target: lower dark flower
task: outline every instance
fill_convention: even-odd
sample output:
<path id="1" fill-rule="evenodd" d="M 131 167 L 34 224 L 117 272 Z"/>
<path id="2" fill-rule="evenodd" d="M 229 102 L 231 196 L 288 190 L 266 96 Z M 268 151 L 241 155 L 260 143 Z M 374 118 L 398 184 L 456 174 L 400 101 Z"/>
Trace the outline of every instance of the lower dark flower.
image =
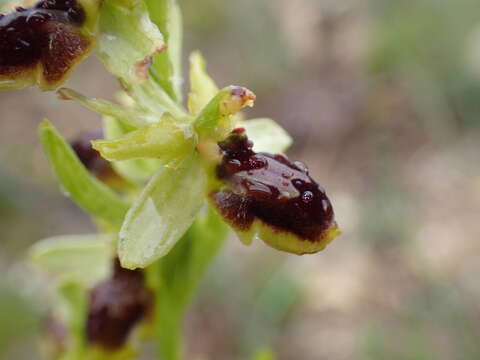
<path id="1" fill-rule="evenodd" d="M 86 330 L 87 336 L 87 341 L 91 344 L 97 345 L 109 350 L 116 350 L 122 347 L 125 343 L 130 333 L 133 329 L 144 317 L 147 313 L 152 303 L 152 299 L 151 294 L 145 284 L 145 277 L 143 271 L 139 270 L 128 270 L 121 267 L 117 258 L 114 263 L 114 269 L 111 277 L 98 285 L 91 291 L 90 297 Z"/>
<path id="2" fill-rule="evenodd" d="M 210 193 L 210 198 L 217 210 L 246 243 L 250 243 L 254 237 L 258 237 L 271 246 L 277 249 L 298 254 L 313 253 L 320 251 L 339 234 L 332 205 L 324 190 L 309 176 L 307 167 L 302 162 L 291 162 L 285 155 L 274 155 L 267 153 L 256 153 L 252 150 L 253 144 L 247 137 L 243 129 L 237 129 L 224 141 L 219 143 L 223 157 L 221 163 L 217 168 L 217 177 L 223 185 Z"/>

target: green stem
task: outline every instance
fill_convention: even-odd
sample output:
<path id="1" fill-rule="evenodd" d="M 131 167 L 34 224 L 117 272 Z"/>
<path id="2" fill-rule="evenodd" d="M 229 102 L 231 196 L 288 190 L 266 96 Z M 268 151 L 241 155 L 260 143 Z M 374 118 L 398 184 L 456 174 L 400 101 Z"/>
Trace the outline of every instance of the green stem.
<path id="1" fill-rule="evenodd" d="M 179 360 L 183 358 L 183 350 L 184 344 L 182 327 L 183 321 L 183 310 L 177 309 L 166 301 L 162 301 L 160 296 L 157 302 L 157 313 L 155 326 L 157 350 L 160 355 L 162 360 Z"/>

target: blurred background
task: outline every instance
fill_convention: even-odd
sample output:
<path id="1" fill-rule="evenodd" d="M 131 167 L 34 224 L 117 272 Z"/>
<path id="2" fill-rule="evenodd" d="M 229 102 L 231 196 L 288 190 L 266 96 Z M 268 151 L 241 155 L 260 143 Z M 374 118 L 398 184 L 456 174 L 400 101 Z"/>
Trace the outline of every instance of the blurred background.
<path id="1" fill-rule="evenodd" d="M 328 190 L 343 234 L 323 252 L 313 256 L 287 256 L 258 243 L 246 248 L 232 237 L 203 282 L 185 324 L 188 337 L 188 360 L 203 356 L 209 360 L 245 359 L 260 348 L 273 349 L 281 360 L 412 359 L 480 359 L 480 57 L 480 15 L 476 0 L 253 0 L 233 1 L 211 0 L 180 0 L 185 16 L 185 51 L 201 49 L 208 60 L 210 72 L 222 87 L 229 84 L 246 85 L 257 93 L 257 105 L 246 114 L 250 117 L 270 116 L 284 126 L 296 140 L 289 157 L 307 162 L 315 179 Z M 35 129 L 42 117 L 48 117 L 68 139 L 100 125 L 99 116 L 75 104 L 58 100 L 55 95 L 26 90 L 0 93 L 0 325 L 0 359 L 38 359 L 35 338 L 45 304 L 32 293 L 24 257 L 28 246 L 42 237 L 68 233 L 85 233 L 94 230 L 87 216 L 60 193 L 39 146 Z M 67 85 L 91 96 L 112 99 L 118 84 L 93 57 L 84 63 Z"/>

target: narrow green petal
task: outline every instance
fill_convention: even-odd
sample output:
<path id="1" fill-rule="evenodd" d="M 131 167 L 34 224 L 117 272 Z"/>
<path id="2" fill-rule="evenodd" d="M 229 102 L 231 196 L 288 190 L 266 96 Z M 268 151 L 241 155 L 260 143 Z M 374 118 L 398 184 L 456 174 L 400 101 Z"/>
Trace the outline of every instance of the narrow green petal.
<path id="1" fill-rule="evenodd" d="M 70 197 L 80 206 L 86 211 L 93 215 L 113 224 L 121 224 L 126 213 L 130 205 L 122 199 L 114 192 L 109 188 L 98 180 L 87 171 L 67 142 L 61 136 L 48 120 L 44 120 L 39 126 L 39 135 L 45 153 L 51 165 L 53 170 L 60 181 L 66 195 Z"/>
<path id="2" fill-rule="evenodd" d="M 71 89 L 65 88 L 58 89 L 59 96 L 64 100 L 73 100 L 78 102 L 87 108 L 102 115 L 113 117 L 132 127 L 143 127 L 149 124 L 158 121 L 152 115 L 138 110 L 134 108 L 121 105 L 113 104 L 105 100 L 93 98 L 88 98 L 77 92 Z"/>
<path id="3" fill-rule="evenodd" d="M 113 161 L 111 163 L 116 172 L 124 178 L 134 183 L 143 183 L 149 180 L 160 167 L 162 163 L 157 159 L 131 159 L 133 160 Z M 103 126 L 105 139 L 110 140 L 118 139 L 127 134 L 131 131 L 131 128 L 126 128 L 126 126 L 115 118 L 107 116 L 103 118 Z"/>
<path id="4" fill-rule="evenodd" d="M 206 71 L 206 62 L 200 52 L 193 52 L 190 57 L 190 90 L 188 102 L 189 111 L 193 116 L 197 116 L 200 112 L 218 92 L 218 87 Z"/>
<path id="5" fill-rule="evenodd" d="M 110 235 L 94 234 L 89 234 L 85 235 L 70 235 L 53 237 L 42 240 L 33 245 L 30 251 L 30 259 L 32 263 L 44 269 L 47 273 L 60 282 L 67 280 L 77 281 L 86 285 L 91 286 L 107 277 L 109 273 L 114 252 L 113 242 L 114 238 Z"/>
<path id="6" fill-rule="evenodd" d="M 246 121 L 240 124 L 245 129 L 249 138 L 254 144 L 253 150 L 257 152 L 284 153 L 292 145 L 293 140 L 285 130 L 273 120 L 266 118 L 259 118 Z"/>
<path id="7" fill-rule="evenodd" d="M 206 176 L 196 154 L 184 162 L 181 167 L 174 169 L 166 167 L 161 168 L 156 175 L 152 178 L 126 216 L 125 221 L 120 232 L 119 250 L 119 256 L 123 267 L 130 269 L 143 268 L 167 254 L 191 225 L 204 202 L 205 195 L 204 193 Z"/>
<path id="8" fill-rule="evenodd" d="M 176 0 L 145 0 L 152 20 L 158 27 L 165 38 L 167 49 L 154 57 L 151 72 L 155 79 L 167 93 L 170 97 L 178 103 L 182 102 L 182 65 L 181 61 L 182 49 L 182 19 L 180 10 Z"/>
<path id="9" fill-rule="evenodd" d="M 196 119 L 194 125 L 201 141 L 207 140 L 218 141 L 223 140 L 232 131 L 235 126 L 235 120 L 232 116 L 244 107 L 253 105 L 256 97 L 251 91 L 243 87 L 235 86 L 229 86 L 219 91 L 215 97 L 207 104 Z"/>
<path id="10" fill-rule="evenodd" d="M 195 147 L 195 136 L 189 124 L 178 124 L 169 116 L 165 116 L 160 122 L 129 133 L 120 138 L 113 140 L 97 140 L 92 142 L 94 148 L 101 153 L 102 156 L 108 160 L 127 160 L 141 158 L 158 158 L 162 160 L 163 164 L 173 167 L 177 166 L 189 156 L 193 151 Z"/>
<path id="11" fill-rule="evenodd" d="M 152 60 L 153 55 L 163 50 L 165 46 L 164 39 L 157 26 L 151 22 L 146 6 L 143 0 L 124 0 L 122 1 L 105 1 L 102 10 L 100 25 L 101 35 L 98 44 L 98 55 L 108 70 L 117 77 L 127 83 L 138 83 L 147 79 L 149 75 L 149 70 Z"/>

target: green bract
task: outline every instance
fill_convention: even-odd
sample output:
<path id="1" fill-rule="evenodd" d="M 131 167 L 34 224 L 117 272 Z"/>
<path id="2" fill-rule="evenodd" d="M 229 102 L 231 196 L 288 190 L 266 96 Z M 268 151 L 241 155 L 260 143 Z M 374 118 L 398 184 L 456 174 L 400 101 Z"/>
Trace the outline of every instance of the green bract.
<path id="1" fill-rule="evenodd" d="M 145 4 L 143 0 L 109 0 L 104 3 L 101 13 L 100 28 L 100 37 L 97 51 L 107 70 L 126 83 L 139 83 L 147 79 L 149 68 L 153 55 L 162 51 L 165 46 L 164 39 L 158 28 L 151 22 Z"/>
<path id="2" fill-rule="evenodd" d="M 192 156 L 178 168 L 162 167 L 145 188 L 126 216 L 125 221 L 120 232 L 120 240 L 118 250 L 122 266 L 130 269 L 141 268 L 145 267 L 161 257 L 166 255 L 191 225 L 204 202 L 205 175 L 197 156 Z"/>
<path id="3" fill-rule="evenodd" d="M 145 0 L 149 10 L 152 21 L 156 24 L 166 39 L 167 49 L 153 59 L 153 65 L 151 69 L 151 73 L 154 78 L 170 97 L 178 103 L 182 102 L 182 94 L 181 89 L 183 80 L 181 72 L 182 62 L 181 56 L 182 40 L 182 22 L 181 13 L 176 0 Z"/>
<path id="4" fill-rule="evenodd" d="M 73 151 L 68 143 L 65 141 L 48 120 L 44 120 L 39 127 L 39 135 L 46 155 L 53 169 L 61 183 L 64 193 L 71 198 L 86 211 L 93 215 L 113 224 L 121 224 L 129 206 L 127 203 L 112 190 L 98 180 L 86 170 Z"/>

